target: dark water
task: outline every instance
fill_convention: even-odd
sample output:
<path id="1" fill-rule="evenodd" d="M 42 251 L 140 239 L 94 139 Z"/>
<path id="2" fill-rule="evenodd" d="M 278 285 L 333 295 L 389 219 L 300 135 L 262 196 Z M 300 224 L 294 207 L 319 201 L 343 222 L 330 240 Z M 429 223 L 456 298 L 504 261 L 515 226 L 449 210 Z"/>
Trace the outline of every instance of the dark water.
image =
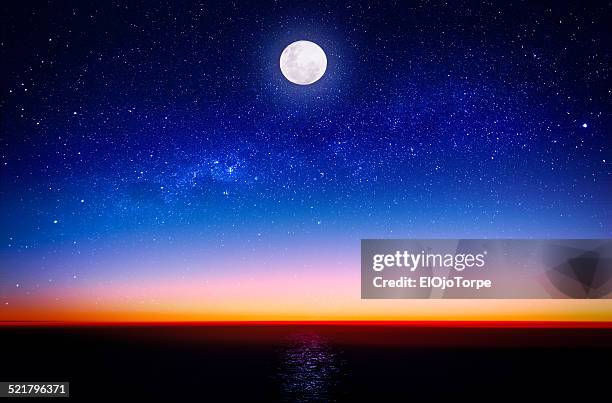
<path id="1" fill-rule="evenodd" d="M 578 397 L 582 400 L 608 396 L 612 355 L 612 329 L 501 329 L 413 328 L 385 326 L 152 326 L 148 327 L 102 327 L 0 328 L 1 357 L 0 362 L 0 381 L 71 381 L 71 397 L 81 400 L 139 396 L 176 401 L 421 401 L 435 398 L 484 398 L 496 400 L 509 397 L 524 400 Z"/>
<path id="2" fill-rule="evenodd" d="M 347 377 L 349 369 L 343 358 L 343 351 L 339 348 L 332 345 L 328 339 L 315 331 L 309 331 L 297 332 L 280 345 L 278 352 L 278 368 L 275 375 L 279 382 L 279 387 L 283 400 L 292 401 L 314 401 L 331 400 L 347 381 Z"/>

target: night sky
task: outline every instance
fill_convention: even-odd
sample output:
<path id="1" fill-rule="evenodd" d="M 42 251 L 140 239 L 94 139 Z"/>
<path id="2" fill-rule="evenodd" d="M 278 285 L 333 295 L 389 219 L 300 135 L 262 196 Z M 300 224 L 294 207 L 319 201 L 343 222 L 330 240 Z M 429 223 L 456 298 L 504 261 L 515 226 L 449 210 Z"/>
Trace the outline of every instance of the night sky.
<path id="1" fill-rule="evenodd" d="M 336 312 L 359 312 L 359 239 L 377 237 L 461 238 L 612 237 L 611 73 L 612 17 L 610 2 L 449 2 L 159 2 L 13 2 L 2 3 L 0 58 L 0 258 L 0 319 L 28 313 L 33 317 L 69 317 L 69 312 L 133 312 L 167 310 L 171 316 L 189 312 L 206 317 L 231 316 L 265 292 L 269 301 L 252 309 L 252 315 L 271 312 L 285 294 L 296 296 L 283 315 L 306 306 L 331 306 Z M 329 59 L 325 76 L 310 86 L 289 83 L 279 69 L 279 56 L 287 45 L 302 38 L 319 44 Z M 342 294 L 324 294 L 326 281 L 345 288 Z M 295 279 L 305 288 L 295 291 Z"/>

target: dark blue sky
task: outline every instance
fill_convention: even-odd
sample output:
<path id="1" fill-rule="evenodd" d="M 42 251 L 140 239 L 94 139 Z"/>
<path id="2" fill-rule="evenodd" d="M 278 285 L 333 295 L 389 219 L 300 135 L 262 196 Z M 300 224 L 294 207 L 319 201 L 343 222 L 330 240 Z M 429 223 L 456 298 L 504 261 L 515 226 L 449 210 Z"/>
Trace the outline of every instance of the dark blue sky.
<path id="1" fill-rule="evenodd" d="M 360 237 L 608 237 L 612 235 L 611 66 L 610 2 L 487 2 L 209 2 L 16 2 L 2 4 L 2 38 L 0 46 L 1 236 L 4 275 L 16 278 L 66 271 L 66 255 L 87 255 L 92 262 L 121 248 L 164 248 L 170 256 L 179 238 L 182 246 L 207 241 L 212 250 L 229 239 L 273 245 L 284 242 L 337 242 L 356 254 Z M 295 86 L 282 76 L 277 62 L 284 47 L 300 38 L 318 43 L 328 55 L 328 69 L 321 80 L 310 86 Z"/>

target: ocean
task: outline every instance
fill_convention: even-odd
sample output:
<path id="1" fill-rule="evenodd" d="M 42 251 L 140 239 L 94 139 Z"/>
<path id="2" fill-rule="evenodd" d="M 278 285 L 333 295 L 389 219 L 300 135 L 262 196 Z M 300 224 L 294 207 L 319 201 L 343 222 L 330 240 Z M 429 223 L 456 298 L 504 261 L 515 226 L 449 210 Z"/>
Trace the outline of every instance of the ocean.
<path id="1" fill-rule="evenodd" d="M 0 381 L 70 381 L 70 398 L 79 400 L 132 398 L 161 399 L 168 401 L 266 401 L 309 402 L 358 401 L 425 401 L 442 398 L 524 399 L 566 397 L 574 394 L 584 399 L 605 394 L 609 383 L 609 364 L 612 358 L 612 329 L 503 326 L 384 325 L 296 324 L 203 325 L 197 324 L 176 325 L 161 324 L 157 325 L 33 326 L 0 326 L 1 357 Z"/>

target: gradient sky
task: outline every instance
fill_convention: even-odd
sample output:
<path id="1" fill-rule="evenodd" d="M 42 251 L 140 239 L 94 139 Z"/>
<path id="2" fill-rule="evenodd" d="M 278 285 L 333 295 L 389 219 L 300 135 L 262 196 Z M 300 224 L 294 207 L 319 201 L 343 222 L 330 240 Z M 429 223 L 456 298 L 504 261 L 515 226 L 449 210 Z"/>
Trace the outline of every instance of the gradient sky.
<path id="1" fill-rule="evenodd" d="M 481 4 L 474 2 L 260 2 L 187 2 L 117 1 L 91 4 L 19 1 L 1 5 L 0 78 L 0 319 L 86 320 L 279 319 L 559 319 L 612 320 L 612 303 L 605 301 L 363 301 L 359 297 L 359 242 L 360 238 L 466 238 L 603 238 L 612 236 L 611 67 L 610 7 L 608 2 Z M 295 86 L 281 75 L 278 60 L 284 47 L 301 38 L 318 43 L 327 54 L 329 68 L 321 80 L 310 86 Z"/>

